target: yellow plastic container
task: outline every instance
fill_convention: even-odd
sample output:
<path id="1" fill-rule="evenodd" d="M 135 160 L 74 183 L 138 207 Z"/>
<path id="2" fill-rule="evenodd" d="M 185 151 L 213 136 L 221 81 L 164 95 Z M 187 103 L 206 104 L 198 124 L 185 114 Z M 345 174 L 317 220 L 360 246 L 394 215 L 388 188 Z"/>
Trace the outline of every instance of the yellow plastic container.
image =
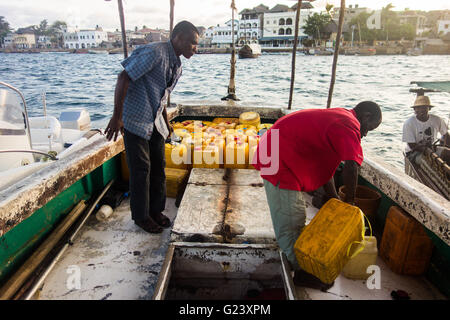
<path id="1" fill-rule="evenodd" d="M 245 125 L 251 125 L 257 127 L 259 124 L 260 126 L 260 117 L 258 113 L 254 112 L 245 112 L 241 114 L 240 113 L 239 122 L 240 124 Z"/>
<path id="2" fill-rule="evenodd" d="M 363 249 L 357 255 L 350 259 L 344 267 L 342 273 L 346 278 L 353 279 L 357 279 L 364 280 L 368 278 L 370 274 L 367 272 L 367 268 L 371 265 L 375 265 L 378 253 L 377 244 L 377 239 L 373 236 L 366 236 L 362 244 L 355 245 L 350 252 L 350 255 L 352 255 L 357 251 Z"/>
<path id="3" fill-rule="evenodd" d="M 261 124 L 257 126 L 257 129 L 258 131 L 263 129 L 267 129 L 267 130 L 271 128 L 273 124 Z"/>
<path id="4" fill-rule="evenodd" d="M 253 165 L 252 164 L 253 158 L 255 153 L 257 149 L 257 145 L 256 145 L 252 147 L 249 147 L 249 162 L 247 168 L 250 169 L 255 169 Z"/>
<path id="5" fill-rule="evenodd" d="M 236 123 L 232 122 L 222 122 L 215 124 L 219 127 L 222 127 L 226 129 L 234 129 L 236 127 Z"/>
<path id="6" fill-rule="evenodd" d="M 183 128 L 177 128 L 179 129 L 174 129 L 174 134 L 179 137 L 182 138 L 186 137 L 191 136 L 190 133 L 190 132 Z"/>
<path id="7" fill-rule="evenodd" d="M 225 168 L 242 169 L 246 169 L 248 165 L 249 154 L 248 147 L 248 143 L 243 142 L 239 141 L 234 141 L 227 143 L 225 150 L 225 155 L 224 166 Z"/>
<path id="8" fill-rule="evenodd" d="M 244 133 L 249 130 L 253 130 L 256 131 L 256 126 L 252 125 L 244 124 L 240 124 L 235 127 L 236 130 L 243 130 Z"/>
<path id="9" fill-rule="evenodd" d="M 187 170 L 178 169 L 170 168 L 165 168 L 166 182 L 166 196 L 169 197 L 176 198 L 178 194 L 181 190 L 184 184 L 186 184 L 189 173 L 189 171 Z"/>
<path id="10" fill-rule="evenodd" d="M 239 124 L 239 119 L 237 118 L 214 118 L 212 122 L 216 124 L 224 122 L 226 123 L 229 122 L 227 123 L 232 123 Z"/>
<path id="11" fill-rule="evenodd" d="M 210 142 L 202 148 L 198 147 L 194 147 L 193 166 L 195 168 L 219 168 L 223 162 L 223 158 L 224 148 L 223 150 L 224 141 L 219 140 Z"/>
<path id="12" fill-rule="evenodd" d="M 173 122 L 174 123 L 171 123 L 173 128 L 175 129 L 173 130 L 178 129 L 184 129 L 184 124 L 179 122 Z"/>
<path id="13" fill-rule="evenodd" d="M 357 207 L 348 204 L 334 198 L 332 198 L 320 209 L 308 225 L 305 226 L 294 246 L 294 251 L 298 262 L 301 268 L 307 272 L 315 276 L 325 283 L 331 284 L 338 276 L 351 257 L 349 253 L 352 245 L 356 243 L 361 243 L 364 238 L 364 220 L 362 211 Z"/>
<path id="14" fill-rule="evenodd" d="M 187 169 L 189 164 L 191 163 L 190 150 L 188 150 L 187 146 L 183 144 L 179 144 L 165 143 L 165 150 L 166 168 Z"/>
<path id="15" fill-rule="evenodd" d="M 255 135 L 253 136 L 248 136 L 248 138 L 249 150 L 250 150 L 254 147 L 258 145 L 259 141 L 259 136 Z"/>

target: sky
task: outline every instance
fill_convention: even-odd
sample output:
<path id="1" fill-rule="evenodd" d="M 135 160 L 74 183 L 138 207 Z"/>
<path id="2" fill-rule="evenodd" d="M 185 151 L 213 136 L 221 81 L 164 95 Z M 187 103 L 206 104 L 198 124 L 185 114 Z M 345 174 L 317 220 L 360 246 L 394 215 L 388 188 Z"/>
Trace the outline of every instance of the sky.
<path id="1" fill-rule="evenodd" d="M 117 0 L 0 0 L 0 16 L 4 16 L 6 21 L 15 29 L 32 25 L 37 25 L 46 18 L 49 24 L 57 20 L 65 21 L 69 26 L 81 28 L 92 29 L 97 25 L 101 26 L 105 30 L 112 31 L 120 28 Z M 188 20 L 197 26 L 207 27 L 224 23 L 231 18 L 230 0 L 175 0 L 174 21 Z M 151 28 L 169 29 L 169 0 L 123 0 L 126 29 L 134 29 L 136 25 L 140 28 L 144 25 Z M 365 7 L 377 10 L 391 2 L 394 6 L 394 10 L 402 10 L 406 8 L 426 11 L 450 9 L 450 0 L 346 0 L 346 6 L 357 4 L 361 7 Z M 263 4 L 271 8 L 278 4 L 293 6 L 297 1 L 293 0 L 235 0 L 237 11 Z M 313 5 L 317 11 L 324 10 L 326 4 L 330 3 L 338 7 L 341 0 L 316 0 Z"/>

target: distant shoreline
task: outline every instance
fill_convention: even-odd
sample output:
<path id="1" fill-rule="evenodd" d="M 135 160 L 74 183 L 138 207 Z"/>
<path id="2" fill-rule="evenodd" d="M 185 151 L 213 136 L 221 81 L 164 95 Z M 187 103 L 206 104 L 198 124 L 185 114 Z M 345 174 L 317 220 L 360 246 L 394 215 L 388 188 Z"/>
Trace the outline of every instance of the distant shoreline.
<path id="1" fill-rule="evenodd" d="M 0 48 L 0 53 L 25 53 L 29 54 L 42 53 L 65 53 L 88 54 L 123 54 L 122 48 L 106 49 L 101 48 L 83 49 L 12 49 Z M 398 47 L 373 46 L 371 47 L 340 47 L 340 55 L 363 55 L 367 56 L 372 55 L 403 55 L 408 54 L 407 50 L 403 47 Z M 300 47 L 296 51 L 308 55 L 332 55 L 332 52 L 327 50 L 326 48 Z M 227 54 L 231 53 L 231 48 L 198 48 L 198 54 Z M 261 51 L 265 53 L 287 53 L 292 52 L 292 48 L 288 47 L 261 47 Z M 435 50 L 428 50 L 418 55 L 450 55 L 450 50 L 443 50 L 439 48 Z M 130 53 L 134 50 L 128 47 L 128 52 Z M 365 50 L 360 52 L 357 50 Z"/>

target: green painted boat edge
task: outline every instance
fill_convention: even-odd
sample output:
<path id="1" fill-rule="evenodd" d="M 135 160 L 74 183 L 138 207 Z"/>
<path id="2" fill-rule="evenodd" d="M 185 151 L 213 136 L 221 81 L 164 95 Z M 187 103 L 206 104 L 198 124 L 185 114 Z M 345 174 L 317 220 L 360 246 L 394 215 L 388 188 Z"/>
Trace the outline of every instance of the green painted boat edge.
<path id="1" fill-rule="evenodd" d="M 23 263 L 51 232 L 79 201 L 88 199 L 93 195 L 98 193 L 113 179 L 119 178 L 121 173 L 120 154 L 107 161 L 97 168 L 73 184 L 54 198 L 28 218 L 24 220 L 9 231 L 0 238 L 0 285 L 13 273 L 15 269 Z"/>

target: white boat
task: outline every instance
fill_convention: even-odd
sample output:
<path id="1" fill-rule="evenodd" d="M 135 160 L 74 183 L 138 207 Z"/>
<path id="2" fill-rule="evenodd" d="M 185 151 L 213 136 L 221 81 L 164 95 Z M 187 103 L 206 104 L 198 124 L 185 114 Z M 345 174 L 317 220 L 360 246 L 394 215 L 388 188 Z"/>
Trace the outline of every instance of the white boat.
<path id="1" fill-rule="evenodd" d="M 6 89 L 0 88 L 0 190 L 41 169 L 53 161 L 64 158 L 100 137 L 98 130 L 91 130 L 90 116 L 87 110 L 83 108 L 75 108 L 62 111 L 58 119 L 53 116 L 47 116 L 28 117 L 25 100 L 20 92 L 15 88 L 5 83 L 0 82 Z M 19 96 L 23 99 L 20 102 Z"/>

